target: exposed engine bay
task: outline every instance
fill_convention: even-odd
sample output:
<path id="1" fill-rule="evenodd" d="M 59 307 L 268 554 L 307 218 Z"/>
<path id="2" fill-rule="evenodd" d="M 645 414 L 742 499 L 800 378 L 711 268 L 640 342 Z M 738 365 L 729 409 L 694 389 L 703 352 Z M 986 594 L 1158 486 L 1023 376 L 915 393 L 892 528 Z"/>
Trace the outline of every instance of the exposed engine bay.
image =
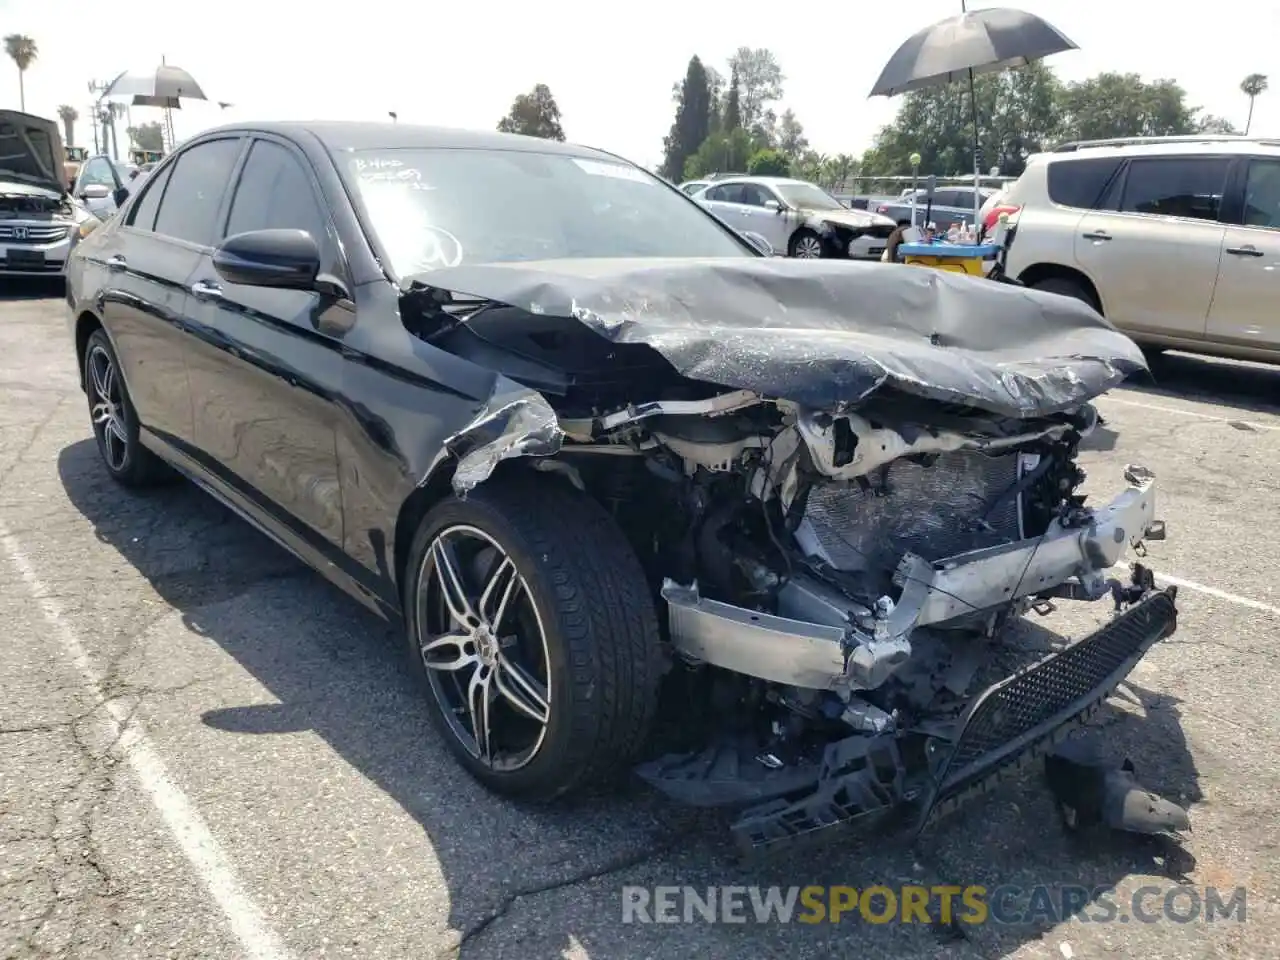
<path id="1" fill-rule="evenodd" d="M 495 369 L 510 385 L 448 446 L 458 459 L 452 484 L 462 494 L 511 461 L 560 476 L 606 505 L 626 533 L 650 578 L 672 652 L 670 736 L 639 774 L 652 785 L 688 803 L 743 807 L 735 830 L 745 847 L 758 849 L 839 823 L 869 824 L 910 809 L 919 826 L 1035 744 L 1088 714 L 1154 643 L 1174 630 L 1173 590 L 1159 592 L 1145 567 L 1116 573 L 1125 551 L 1164 534 L 1155 514 L 1153 476 L 1139 466 L 1125 470 L 1125 488 L 1110 504 L 1090 505 L 1083 494 L 1077 447 L 1098 421 L 1089 399 L 1101 391 L 1078 371 L 1034 373 L 1038 402 L 994 402 L 979 386 L 961 403 L 950 383 L 884 377 L 868 391 L 834 364 L 812 363 L 814 383 L 779 396 L 760 387 L 797 379 L 794 363 L 769 348 L 743 347 L 738 365 L 749 372 L 753 355 L 764 372 L 709 381 L 695 376 L 661 324 L 627 343 L 584 295 L 563 311 L 530 309 L 516 297 L 466 297 L 443 291 L 433 278 L 408 290 L 401 305 L 406 328 L 436 346 Z M 1049 612 L 1055 600 L 1107 598 L 1119 615 L 1108 627 L 1024 673 L 1013 668 L 1004 639 L 1012 623 L 1028 611 Z M 928 366 L 888 347 L 889 360 L 919 376 Z M 819 407 L 813 401 L 831 390 L 830 382 L 852 385 L 849 393 Z M 1109 379 L 1124 379 L 1124 364 L 1113 356 Z M 1062 396 L 1050 396 L 1055 376 L 1065 386 Z M 934 332 L 926 350 L 947 338 Z"/>
<path id="2" fill-rule="evenodd" d="M 0 184 L 0 219 L 8 219 L 18 217 L 29 217 L 33 214 L 73 218 L 75 212 L 72 202 L 68 196 L 59 197 L 25 188 L 20 192 Z"/>

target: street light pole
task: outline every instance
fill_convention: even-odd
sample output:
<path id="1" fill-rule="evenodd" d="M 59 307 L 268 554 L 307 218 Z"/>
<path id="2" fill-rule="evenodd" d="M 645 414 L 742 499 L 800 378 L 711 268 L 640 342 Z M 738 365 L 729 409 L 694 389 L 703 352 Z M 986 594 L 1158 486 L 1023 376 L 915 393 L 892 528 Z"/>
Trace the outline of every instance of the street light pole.
<path id="1" fill-rule="evenodd" d="M 916 222 L 918 187 L 918 174 L 919 166 L 922 161 L 922 157 L 917 151 L 910 155 L 909 160 L 912 167 L 912 188 L 911 211 L 911 225 L 913 228 L 917 226 Z"/>

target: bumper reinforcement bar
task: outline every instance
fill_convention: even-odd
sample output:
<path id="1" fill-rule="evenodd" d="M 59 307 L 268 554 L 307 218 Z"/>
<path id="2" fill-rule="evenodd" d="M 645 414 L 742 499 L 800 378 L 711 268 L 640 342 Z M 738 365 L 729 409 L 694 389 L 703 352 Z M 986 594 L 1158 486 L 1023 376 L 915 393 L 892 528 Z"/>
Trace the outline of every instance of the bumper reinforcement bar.
<path id="1" fill-rule="evenodd" d="M 799 799 L 773 801 L 745 811 L 731 828 L 741 853 L 752 856 L 770 849 L 831 838 L 834 827 L 857 832 L 860 826 L 874 827 L 915 811 L 911 837 L 975 797 L 993 790 L 1011 774 L 1025 768 L 1091 716 L 1155 643 L 1176 631 L 1176 586 L 1155 590 L 1084 639 L 995 684 L 976 697 L 958 721 L 955 736 L 937 744 L 938 761 L 929 786 L 923 790 L 906 786 L 896 744 L 890 736 L 852 738 L 828 746 L 817 788 Z"/>

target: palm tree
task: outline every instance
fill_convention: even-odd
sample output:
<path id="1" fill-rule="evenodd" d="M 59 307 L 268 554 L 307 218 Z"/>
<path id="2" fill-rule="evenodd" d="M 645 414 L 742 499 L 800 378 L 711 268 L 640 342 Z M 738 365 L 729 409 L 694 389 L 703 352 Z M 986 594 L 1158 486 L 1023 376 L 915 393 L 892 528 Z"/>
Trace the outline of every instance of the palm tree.
<path id="1" fill-rule="evenodd" d="M 58 116 L 63 125 L 65 144 L 67 147 L 74 145 L 74 125 L 79 116 L 78 112 L 73 106 L 63 104 L 59 106 L 57 110 Z"/>
<path id="2" fill-rule="evenodd" d="M 28 36 L 17 34 L 11 34 L 4 38 L 6 51 L 16 64 L 19 72 L 20 96 L 20 109 L 25 112 L 25 99 L 24 76 L 25 72 L 38 57 L 38 50 L 36 42 Z"/>
<path id="3" fill-rule="evenodd" d="M 1244 133 L 1248 134 L 1250 129 L 1255 98 L 1268 89 L 1268 79 L 1266 75 L 1254 73 L 1245 77 L 1240 86 L 1241 91 L 1249 98 L 1248 116 Z"/>

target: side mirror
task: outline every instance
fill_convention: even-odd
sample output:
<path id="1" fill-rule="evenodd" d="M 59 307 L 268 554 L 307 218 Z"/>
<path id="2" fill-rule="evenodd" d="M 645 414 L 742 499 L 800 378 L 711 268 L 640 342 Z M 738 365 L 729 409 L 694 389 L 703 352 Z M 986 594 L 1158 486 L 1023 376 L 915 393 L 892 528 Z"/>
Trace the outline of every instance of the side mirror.
<path id="1" fill-rule="evenodd" d="M 307 231 L 292 229 L 266 229 L 240 233 L 227 238 L 213 253 L 213 264 L 219 276 L 231 283 L 254 286 L 306 290 L 314 290 L 320 266 L 320 251 L 315 239 Z"/>
<path id="2" fill-rule="evenodd" d="M 99 184 L 95 183 L 85 185 L 81 190 L 80 197 L 83 199 L 104 199 L 111 195 L 111 190 L 104 184 Z"/>
<path id="3" fill-rule="evenodd" d="M 131 193 L 127 187 L 121 186 L 115 190 L 112 196 L 114 202 L 117 207 L 122 206 Z"/>
<path id="4" fill-rule="evenodd" d="M 753 231 L 745 231 L 741 233 L 742 237 L 764 256 L 771 257 L 775 255 L 774 249 L 769 241 L 762 235 Z"/>
<path id="5" fill-rule="evenodd" d="M 770 199 L 772 200 L 766 200 L 763 205 L 765 209 L 769 210 L 776 213 L 781 211 L 781 206 L 778 201 Z"/>

